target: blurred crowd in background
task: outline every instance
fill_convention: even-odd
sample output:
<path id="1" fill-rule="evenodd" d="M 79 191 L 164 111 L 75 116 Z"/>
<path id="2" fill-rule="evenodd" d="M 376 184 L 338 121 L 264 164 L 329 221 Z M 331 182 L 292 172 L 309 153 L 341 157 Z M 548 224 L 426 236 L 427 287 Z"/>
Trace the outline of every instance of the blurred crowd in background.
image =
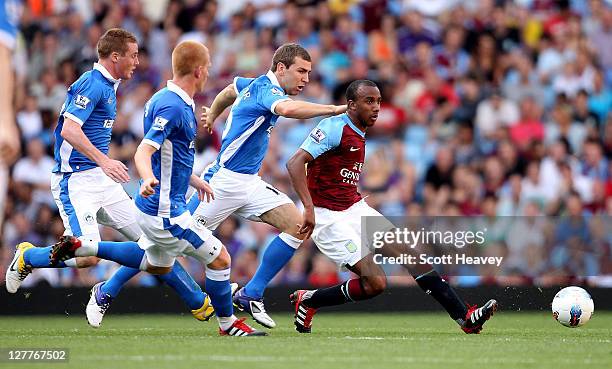
<path id="1" fill-rule="evenodd" d="M 384 99 L 376 126 L 368 132 L 367 157 L 361 181 L 361 193 L 368 196 L 367 201 L 385 215 L 512 216 L 612 216 L 612 2 L 608 0 L 426 0 L 291 0 L 182 0 L 27 0 L 22 14 L 19 39 L 14 61 L 17 78 L 16 115 L 24 150 L 22 156 L 12 168 L 10 192 L 0 250 L 0 269 L 6 268 L 16 244 L 25 239 L 39 246 L 54 243 L 65 231 L 49 189 L 54 128 L 68 87 L 97 60 L 96 42 L 106 29 L 119 26 L 133 32 L 139 40 L 140 64 L 132 80 L 121 82 L 110 155 L 130 166 L 132 181 L 124 188 L 132 195 L 139 189 L 132 156 L 143 135 L 142 121 L 144 102 L 171 77 L 170 52 L 178 42 L 188 39 L 204 42 L 212 53 L 212 68 L 206 92 L 195 99 L 199 107 L 207 105 L 236 75 L 254 77 L 268 71 L 275 48 L 286 42 L 297 42 L 308 49 L 314 62 L 310 82 L 299 99 L 322 103 L 342 103 L 345 89 L 352 80 L 367 78 L 378 82 Z M 569 240 L 578 238 L 588 244 L 581 253 L 566 252 L 562 263 L 551 261 L 545 242 L 502 243 L 500 252 L 515 262 L 502 264 L 496 278 L 470 278 L 467 284 L 565 283 L 564 276 L 595 276 L 587 279 L 591 284 L 612 286 L 612 237 L 610 228 L 572 227 L 558 221 L 559 239 L 552 239 L 551 248 L 571 248 Z M 230 217 L 215 232 L 233 256 L 232 279 L 243 284 L 255 272 L 260 254 L 275 234 L 268 225 Z M 302 121 L 280 118 L 275 126 L 261 176 L 296 200 L 284 165 L 318 121 Z M 308 240 L 273 283 L 329 286 L 347 277 Z M 56 286 L 89 286 L 109 276 L 117 265 L 104 262 L 91 269 L 36 270 L 23 286 L 44 282 Z M 202 129 L 198 134 L 195 173 L 199 174 L 216 156 L 226 115 L 221 117 L 212 136 Z M 194 262 L 182 260 L 197 281 L 204 281 L 203 269 Z M 155 277 L 142 273 L 130 284 L 157 285 Z M 397 272 L 389 281 L 396 284 L 414 283 L 407 273 Z M 120 235 L 111 229 L 101 228 L 103 240 L 120 240 Z M 594 233 L 601 242 L 589 243 Z"/>

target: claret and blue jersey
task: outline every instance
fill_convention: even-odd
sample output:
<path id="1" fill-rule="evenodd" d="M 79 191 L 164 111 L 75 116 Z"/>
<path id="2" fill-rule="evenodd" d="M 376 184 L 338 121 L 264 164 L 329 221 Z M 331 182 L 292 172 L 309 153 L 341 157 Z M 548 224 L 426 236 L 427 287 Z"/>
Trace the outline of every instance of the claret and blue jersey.
<path id="1" fill-rule="evenodd" d="M 222 147 L 215 162 L 203 174 L 204 179 L 208 181 L 222 167 L 237 173 L 250 174 L 256 174 L 259 170 L 268 148 L 269 136 L 279 116 L 274 112 L 277 103 L 291 99 L 281 87 L 274 73 L 270 71 L 256 79 L 236 77 L 233 82 L 238 96 L 231 108 L 222 137 Z"/>
<path id="2" fill-rule="evenodd" d="M 113 78 L 106 68 L 100 64 L 95 63 L 93 69 L 85 73 L 69 87 L 65 101 L 62 107 L 54 134 L 55 140 L 54 154 L 56 163 L 52 173 L 67 173 L 83 171 L 97 167 L 98 165 L 81 153 L 75 150 L 71 144 L 64 140 L 61 134 L 66 117 L 80 125 L 85 135 L 92 144 L 104 154 L 108 153 L 114 121 L 116 116 L 116 90 L 120 81 Z"/>
<path id="3" fill-rule="evenodd" d="M 192 172 L 195 152 L 195 140 L 197 129 L 197 120 L 195 116 L 195 105 L 192 98 L 183 90 L 171 81 L 168 81 L 167 87 L 157 92 L 145 105 L 144 122 L 144 131 L 146 132 L 143 142 L 158 149 L 151 158 L 153 173 L 160 183 L 155 189 L 155 194 L 145 198 L 138 195 L 135 201 L 138 208 L 146 214 L 166 218 L 176 217 L 187 211 L 185 198 Z"/>
<path id="4" fill-rule="evenodd" d="M 358 186 L 365 158 L 365 132 L 361 131 L 352 121 L 348 114 L 344 114 L 323 119 L 311 132 L 302 145 L 301 149 L 311 154 L 313 160 L 308 163 L 307 179 L 309 191 L 312 197 L 314 205 L 336 211 L 343 211 L 362 199 L 358 191 Z"/>

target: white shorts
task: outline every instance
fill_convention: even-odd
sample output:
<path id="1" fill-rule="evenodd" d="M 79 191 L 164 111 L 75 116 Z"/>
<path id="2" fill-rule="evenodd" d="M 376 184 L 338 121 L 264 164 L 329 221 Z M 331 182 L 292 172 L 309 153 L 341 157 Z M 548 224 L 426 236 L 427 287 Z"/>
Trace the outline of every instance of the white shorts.
<path id="1" fill-rule="evenodd" d="M 51 192 L 58 207 L 65 227 L 65 235 L 73 235 L 77 237 L 86 237 L 96 241 L 100 240 L 98 224 L 106 225 L 116 229 L 133 226 L 137 221 L 137 208 L 120 184 L 115 182 L 104 173 L 101 168 L 97 167 L 85 171 L 70 173 L 53 173 L 51 179 Z"/>
<path id="2" fill-rule="evenodd" d="M 209 183 L 213 189 L 215 199 L 208 203 L 202 200 L 194 213 L 194 217 L 208 228 L 214 230 L 228 217 L 233 214 L 255 221 L 261 221 L 260 216 L 270 210 L 286 204 L 293 204 L 292 200 L 285 194 L 264 181 L 257 175 L 236 173 L 221 167 L 218 172 L 213 175 Z"/>
<path id="3" fill-rule="evenodd" d="M 352 266 L 369 254 L 372 250 L 370 242 L 364 240 L 365 236 L 362 233 L 362 216 L 379 217 L 375 223 L 377 228 L 391 229 L 394 226 L 389 222 L 376 210 L 371 207 L 363 199 L 347 209 L 342 211 L 336 211 L 320 207 L 315 207 L 315 226 L 311 237 L 321 252 L 327 256 L 340 266 Z M 366 234 L 372 233 L 372 230 L 365 230 Z"/>
<path id="4" fill-rule="evenodd" d="M 195 221 L 188 211 L 175 218 L 164 218 L 139 212 L 138 222 L 144 234 L 138 241 L 139 246 L 145 250 L 148 263 L 158 267 L 168 267 L 173 266 L 176 256 L 192 256 L 205 265 L 209 264 L 219 256 L 223 246 L 221 242 L 213 236 L 211 231 L 202 224 Z"/>

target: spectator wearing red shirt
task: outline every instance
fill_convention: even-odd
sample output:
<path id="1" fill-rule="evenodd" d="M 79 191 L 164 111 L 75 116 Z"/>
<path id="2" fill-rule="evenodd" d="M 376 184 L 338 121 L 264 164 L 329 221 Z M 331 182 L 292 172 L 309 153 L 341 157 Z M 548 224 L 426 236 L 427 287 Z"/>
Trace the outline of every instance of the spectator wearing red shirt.
<path id="1" fill-rule="evenodd" d="M 443 80 L 434 70 L 430 69 L 425 72 L 424 82 L 425 84 L 425 90 L 415 101 L 415 108 L 420 112 L 428 115 L 432 114 L 433 121 L 445 121 L 459 104 L 459 98 L 451 84 Z"/>
<path id="2" fill-rule="evenodd" d="M 520 120 L 510 128 L 510 135 L 511 139 L 518 147 L 519 151 L 524 152 L 528 149 L 531 143 L 535 141 L 542 141 L 544 137 L 544 127 L 541 118 L 541 109 L 533 99 L 529 98 L 526 98 L 521 101 L 520 108 Z"/>

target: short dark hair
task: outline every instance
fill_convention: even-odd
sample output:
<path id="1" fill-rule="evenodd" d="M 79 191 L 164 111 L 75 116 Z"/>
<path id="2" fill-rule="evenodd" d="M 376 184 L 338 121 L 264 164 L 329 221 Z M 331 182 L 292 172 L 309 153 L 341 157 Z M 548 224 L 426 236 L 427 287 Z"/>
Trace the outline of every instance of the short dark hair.
<path id="1" fill-rule="evenodd" d="M 114 52 L 116 52 L 123 56 L 128 50 L 128 43 L 137 43 L 136 37 L 131 33 L 123 29 L 117 28 L 112 28 L 105 32 L 103 36 L 99 40 L 97 44 L 97 52 L 99 58 L 107 58 Z"/>
<path id="2" fill-rule="evenodd" d="M 356 101 L 358 97 L 357 95 L 358 91 L 361 86 L 368 87 L 374 87 L 378 88 L 378 86 L 373 81 L 369 80 L 356 80 L 352 82 L 351 82 L 347 88 L 345 96 L 347 101 L 352 100 L 352 101 Z"/>
<path id="3" fill-rule="evenodd" d="M 272 61 L 271 70 L 272 72 L 276 72 L 278 64 L 281 63 L 288 68 L 295 62 L 295 58 L 298 57 L 310 62 L 311 62 L 311 57 L 307 50 L 301 46 L 295 43 L 289 43 L 281 45 L 275 52 Z"/>

